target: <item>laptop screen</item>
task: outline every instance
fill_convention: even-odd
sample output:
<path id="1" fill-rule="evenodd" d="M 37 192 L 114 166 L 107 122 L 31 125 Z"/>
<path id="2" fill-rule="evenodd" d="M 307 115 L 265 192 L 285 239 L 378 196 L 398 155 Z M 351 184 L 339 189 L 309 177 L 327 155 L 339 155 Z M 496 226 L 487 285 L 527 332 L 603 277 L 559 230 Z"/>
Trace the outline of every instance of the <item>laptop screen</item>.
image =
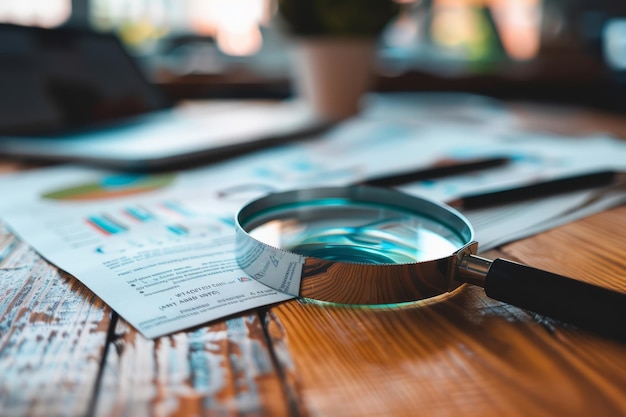
<path id="1" fill-rule="evenodd" d="M 153 110 L 163 109 L 171 105 L 156 87 L 148 82 L 115 35 L 72 29 L 44 29 L 0 24 L 0 121 L 0 134 L 28 134 L 65 131 L 96 124 L 109 122 Z"/>

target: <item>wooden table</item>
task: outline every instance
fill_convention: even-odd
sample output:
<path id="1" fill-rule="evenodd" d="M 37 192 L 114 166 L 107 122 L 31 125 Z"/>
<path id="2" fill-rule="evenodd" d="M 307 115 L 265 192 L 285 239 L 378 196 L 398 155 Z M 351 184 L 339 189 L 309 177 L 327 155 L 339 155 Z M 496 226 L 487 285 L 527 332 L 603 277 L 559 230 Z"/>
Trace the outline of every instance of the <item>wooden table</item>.
<path id="1" fill-rule="evenodd" d="M 0 416 L 290 416 L 626 416 L 626 344 L 579 330 L 487 298 L 479 287 L 467 287 L 443 301 L 397 308 L 364 308 L 334 307 L 296 300 L 230 317 L 207 325 L 153 340 L 146 340 L 75 278 L 60 272 L 0 225 Z M 626 207 L 619 207 L 502 247 L 490 253 L 625 292 L 626 288 Z M 516 105 L 520 123 L 530 127 L 569 129 L 573 132 L 609 130 L 626 135 L 626 121 L 608 115 L 570 110 L 550 113 L 543 109 Z M 0 164 L 0 170 L 23 169 L 21 165 L 8 162 Z"/>

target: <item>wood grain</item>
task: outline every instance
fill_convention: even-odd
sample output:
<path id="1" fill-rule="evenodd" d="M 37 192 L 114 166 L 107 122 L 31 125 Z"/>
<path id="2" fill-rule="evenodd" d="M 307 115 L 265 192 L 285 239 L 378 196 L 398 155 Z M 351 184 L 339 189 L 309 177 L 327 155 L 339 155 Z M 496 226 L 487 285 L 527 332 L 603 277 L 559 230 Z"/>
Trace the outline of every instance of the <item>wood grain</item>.
<path id="1" fill-rule="evenodd" d="M 439 302 L 378 309 L 327 305 L 300 301 L 286 303 L 273 308 L 269 328 L 276 347 L 281 345 L 291 354 L 283 364 L 292 395 L 300 399 L 299 408 L 301 414 L 311 416 L 561 416 L 626 416 L 626 345 L 556 323 L 486 297 L 480 288 L 466 286 L 456 294 Z M 624 246 L 626 208 L 622 207 L 505 247 L 503 257 L 540 266 L 551 267 L 556 272 L 616 288 L 624 288 L 626 281 L 626 259 L 619 255 Z M 586 243 L 580 246 L 572 244 L 579 241 Z"/>
<path id="2" fill-rule="evenodd" d="M 530 240 L 520 241 L 507 246 L 505 250 L 505 255 L 521 259 L 538 267 L 551 270 L 564 275 L 626 293 L 626 260 L 624 256 L 624 250 L 626 246 L 626 207 L 622 206 L 587 218 L 568 226 L 554 229 L 543 233 Z"/>
<path id="3" fill-rule="evenodd" d="M 479 288 L 467 287 L 443 301 L 391 308 L 354 308 L 293 301 L 271 309 L 267 327 L 281 369 L 277 373 L 263 331 L 261 317 L 254 312 L 156 340 L 146 340 L 123 321 L 118 319 L 99 383 L 98 374 L 111 312 L 79 282 L 50 266 L 3 228 L 0 234 L 0 289 L 3 301 L 0 316 L 0 399 L 3 415 L 85 415 L 94 401 L 97 416 L 138 415 L 188 416 L 195 415 L 299 415 L 307 416 L 448 415 L 625 415 L 626 373 L 619 364 L 626 363 L 626 348 L 621 344 L 563 326 L 487 298 Z M 626 210 L 622 207 L 505 247 L 502 256 L 554 269 L 554 259 L 564 259 L 556 272 L 623 289 L 626 262 L 620 255 Z M 574 255 L 555 253 L 555 242 L 580 243 Z M 590 272 L 588 265 L 601 265 L 601 273 Z M 92 396 L 97 386 L 100 394 Z"/>
<path id="4" fill-rule="evenodd" d="M 595 135 L 599 132 L 606 132 L 626 140 L 626 126 L 622 115 L 618 113 L 611 113 L 593 109 L 574 106 L 566 106 L 559 104 L 545 104 L 512 102 L 505 104 L 513 116 L 515 129 L 526 130 L 543 133 L 551 132 L 572 137 L 580 137 L 584 140 L 587 135 Z"/>
<path id="5" fill-rule="evenodd" d="M 86 416 L 91 409 L 93 394 L 96 387 L 110 316 L 110 309 L 82 284 L 75 279 L 51 266 L 26 245 L 18 240 L 0 224 L 0 333 L 0 416 Z"/>
<path id="6" fill-rule="evenodd" d="M 42 162 L 32 162 L 22 161 L 4 158 L 0 157 L 0 174 L 13 173 L 46 166 L 51 164 Z"/>
<path id="7" fill-rule="evenodd" d="M 288 403 L 284 394 L 281 376 L 277 373 L 264 331 L 262 319 L 256 312 L 236 316 L 205 326 L 153 340 L 146 339 L 122 319 L 118 319 L 103 302 L 77 280 L 49 265 L 26 245 L 2 228 L 0 232 L 0 397 L 0 416 L 83 416 L 92 414 L 100 416 L 195 416 L 208 415 L 233 416 L 288 415 Z M 104 349 L 110 332 L 108 349 Z"/>
<path id="8" fill-rule="evenodd" d="M 0 416 L 298 416 L 302 417 L 349 416 L 625 416 L 626 412 L 626 344 L 606 339 L 487 298 L 481 288 L 467 286 L 441 300 L 383 308 L 348 307 L 294 300 L 268 309 L 250 312 L 153 340 L 145 339 L 74 278 L 52 267 L 0 224 Z M 626 207 L 620 207 L 503 247 L 488 255 L 504 257 L 620 291 L 626 291 Z M 584 131 L 609 128 L 626 138 L 626 125 L 620 117 L 578 117 L 576 112 L 559 113 L 518 109 L 517 113 L 524 125 L 533 129 Z M 0 173 L 32 168 L 27 164 L 0 161 Z"/>
<path id="9" fill-rule="evenodd" d="M 237 316 L 205 326 L 152 340 L 145 339 L 124 321 L 120 319 L 115 330 L 114 348 L 109 349 L 98 400 L 97 415 L 102 416 L 258 416 L 282 416 L 289 415 L 281 378 L 276 371 L 259 315 L 252 313 Z"/>

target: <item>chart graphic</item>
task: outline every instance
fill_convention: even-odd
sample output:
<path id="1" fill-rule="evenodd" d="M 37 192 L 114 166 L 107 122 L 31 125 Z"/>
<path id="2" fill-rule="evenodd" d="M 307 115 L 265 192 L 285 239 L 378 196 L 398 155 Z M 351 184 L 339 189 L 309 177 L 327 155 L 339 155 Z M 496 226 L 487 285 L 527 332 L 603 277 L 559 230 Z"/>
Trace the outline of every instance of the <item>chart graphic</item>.
<path id="1" fill-rule="evenodd" d="M 71 233 L 66 232 L 66 236 L 73 236 L 76 240 L 70 243 L 79 246 L 95 246 L 95 251 L 102 254 L 122 253 L 132 249 L 143 249 L 160 247 L 167 244 L 209 241 L 223 235 L 231 236 L 232 224 L 230 219 L 217 214 L 199 210 L 191 204 L 173 199 L 168 199 L 146 204 L 130 204 L 119 206 L 118 208 L 92 214 L 81 219 L 81 224 L 88 227 L 89 233 L 85 234 L 77 228 Z"/>
<path id="2" fill-rule="evenodd" d="M 93 215 L 95 216 L 89 216 L 86 220 L 87 224 L 89 225 L 99 232 L 105 235 L 111 235 L 125 231 L 128 228 L 122 224 L 114 219 L 107 215 L 98 215 L 100 216 Z"/>
<path id="3" fill-rule="evenodd" d="M 42 194 L 41 198 L 53 200 L 74 201 L 83 201 L 107 199 L 144 193 L 169 186 L 176 178 L 176 174 L 160 174 L 156 175 L 118 175 L 105 177 L 99 181 L 83 183 L 55 190 Z"/>

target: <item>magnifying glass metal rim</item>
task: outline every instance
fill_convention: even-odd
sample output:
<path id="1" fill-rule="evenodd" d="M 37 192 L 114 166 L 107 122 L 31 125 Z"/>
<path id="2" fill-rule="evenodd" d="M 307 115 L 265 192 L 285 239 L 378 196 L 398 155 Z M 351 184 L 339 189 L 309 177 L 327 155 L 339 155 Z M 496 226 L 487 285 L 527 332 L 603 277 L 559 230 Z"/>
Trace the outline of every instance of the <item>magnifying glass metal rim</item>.
<path id="1" fill-rule="evenodd" d="M 474 231 L 468 220 L 456 210 L 443 204 L 390 189 L 367 186 L 350 186 L 301 189 L 269 194 L 246 205 L 236 214 L 236 258 L 242 269 L 254 278 L 274 289 L 292 295 L 341 304 L 392 304 L 416 301 L 437 296 L 457 288 L 463 283 L 453 278 L 462 254 L 476 253 L 477 245 L 474 241 Z M 464 245 L 448 256 L 416 262 L 379 264 L 361 263 L 332 260 L 297 254 L 283 248 L 271 246 L 254 238 L 247 232 L 268 219 L 265 214 L 275 208 L 303 203 L 327 202 L 335 200 L 350 204 L 372 204 L 430 218 L 457 234 Z M 271 275 L 271 265 L 279 258 L 284 262 L 291 262 L 291 266 L 274 274 L 294 274 L 297 283 L 286 284 L 284 280 Z M 250 258 L 250 253 L 255 253 L 254 262 Z"/>
<path id="2" fill-rule="evenodd" d="M 626 326 L 622 320 L 626 315 L 626 293 L 598 286 L 503 259 L 489 260 L 476 255 L 479 243 L 473 241 L 474 232 L 468 220 L 453 208 L 419 197 L 411 196 L 395 190 L 366 186 L 315 188 L 271 194 L 254 201 L 243 207 L 236 216 L 236 259 L 242 269 L 263 284 L 287 294 L 342 304 L 393 304 L 429 299 L 454 290 L 466 283 L 484 287 L 486 296 L 578 326 L 602 335 L 626 341 Z M 257 215 L 266 211 L 269 217 L 272 207 L 317 200 L 340 199 L 356 202 L 379 204 L 425 214 L 459 232 L 466 244 L 448 256 L 414 263 L 382 264 L 351 263 L 305 256 L 263 243 L 247 233 Z"/>

